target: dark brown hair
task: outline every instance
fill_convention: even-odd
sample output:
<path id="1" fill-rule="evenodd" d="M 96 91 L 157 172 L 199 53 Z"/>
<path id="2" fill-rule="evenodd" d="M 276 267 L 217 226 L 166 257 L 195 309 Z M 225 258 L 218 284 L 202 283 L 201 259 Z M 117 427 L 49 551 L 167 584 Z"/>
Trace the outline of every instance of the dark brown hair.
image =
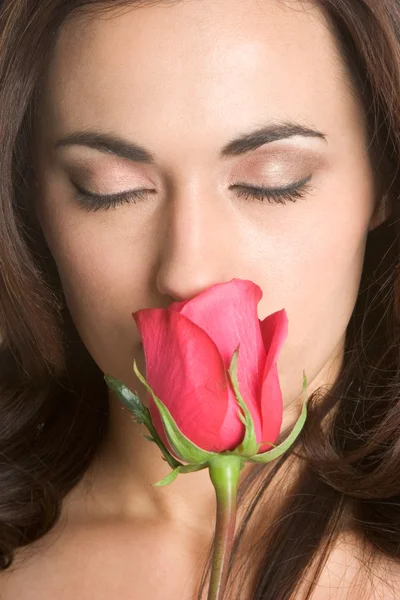
<path id="1" fill-rule="evenodd" d="M 307 423 L 293 450 L 282 457 L 267 471 L 257 465 L 240 491 L 239 504 L 246 509 L 236 543 L 237 552 L 246 529 L 263 509 L 270 485 L 294 451 L 302 458 L 302 469 L 276 520 L 259 537 L 252 557 L 246 556 L 243 565 L 255 564 L 252 573 L 252 600 L 286 600 L 297 597 L 296 591 L 314 563 L 307 599 L 338 532 L 351 529 L 368 548 L 369 557 L 384 556 L 397 561 L 400 557 L 400 386 L 399 325 L 400 109 L 400 6 L 397 0 L 319 0 L 338 41 L 365 111 L 380 206 L 385 201 L 388 217 L 382 225 L 369 233 L 358 299 L 346 332 L 345 357 L 340 375 L 331 390 L 315 392 L 310 399 Z M 33 157 L 31 152 L 39 88 L 60 27 L 76 10 L 88 11 L 150 3 L 131 0 L 4 0 L 0 7 L 0 330 L 3 336 L 0 347 L 0 568 L 6 569 L 12 564 L 15 550 L 40 538 L 58 522 L 63 498 L 83 477 L 104 438 L 108 417 L 107 389 L 103 375 L 81 341 L 67 309 L 60 312 L 56 308 L 63 295 L 57 269 L 32 210 Z M 233 554 L 232 567 L 239 557 Z"/>

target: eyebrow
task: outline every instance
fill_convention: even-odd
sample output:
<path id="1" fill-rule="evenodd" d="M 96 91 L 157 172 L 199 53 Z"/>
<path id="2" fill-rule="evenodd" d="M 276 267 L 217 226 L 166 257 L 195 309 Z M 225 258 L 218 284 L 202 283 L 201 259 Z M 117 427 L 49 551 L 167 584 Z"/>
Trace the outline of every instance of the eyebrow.
<path id="1" fill-rule="evenodd" d="M 151 164 L 155 164 L 156 158 L 147 148 L 111 133 L 96 131 L 75 131 L 55 143 L 56 149 L 74 146 L 84 146 L 136 162 Z M 267 144 L 296 136 L 319 138 L 326 141 L 326 135 L 318 131 L 293 122 L 286 122 L 277 124 L 270 124 L 241 135 L 227 143 L 220 151 L 220 158 L 226 158 L 241 155 Z"/>

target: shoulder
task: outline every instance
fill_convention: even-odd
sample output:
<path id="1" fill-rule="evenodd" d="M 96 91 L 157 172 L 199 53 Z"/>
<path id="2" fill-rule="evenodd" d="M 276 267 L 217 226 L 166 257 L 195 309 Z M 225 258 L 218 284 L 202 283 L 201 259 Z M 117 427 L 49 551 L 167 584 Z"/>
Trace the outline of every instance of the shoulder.
<path id="1" fill-rule="evenodd" d="M 400 559 L 396 562 L 382 557 L 377 565 L 372 567 L 371 573 L 369 576 L 370 595 L 366 596 L 366 600 L 398 600 L 400 597 Z M 353 600 L 356 600 L 355 595 Z"/>
<path id="2" fill-rule="evenodd" d="M 347 535 L 339 539 L 330 553 L 318 578 L 318 582 L 311 596 L 312 600 L 400 600 L 400 558 L 396 561 L 387 557 L 374 555 L 372 551 L 367 551 L 362 545 L 357 537 L 353 535 Z"/>

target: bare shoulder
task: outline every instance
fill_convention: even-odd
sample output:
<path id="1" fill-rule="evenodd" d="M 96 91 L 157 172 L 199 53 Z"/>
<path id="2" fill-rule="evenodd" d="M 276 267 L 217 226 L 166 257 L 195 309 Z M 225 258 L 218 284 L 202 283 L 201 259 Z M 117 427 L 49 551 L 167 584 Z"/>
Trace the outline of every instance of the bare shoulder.
<path id="1" fill-rule="evenodd" d="M 371 568 L 371 572 L 369 576 L 369 595 L 365 596 L 366 600 L 398 600 L 400 597 L 400 559 L 396 561 L 390 560 L 387 558 L 381 558 L 377 564 Z M 350 600 L 356 600 L 355 596 Z"/>
<path id="2" fill-rule="evenodd" d="M 71 522 L 58 525 L 32 545 L 19 549 L 15 562 L 10 569 L 0 574 L 0 600 L 94 600 L 107 600 L 135 598 L 142 600 L 170 600 L 180 598 L 194 598 L 201 575 L 201 566 L 206 556 L 208 545 L 197 544 L 193 549 L 192 537 L 183 538 L 174 526 L 164 527 L 159 523 L 130 522 L 126 519 L 115 519 L 111 518 L 98 521 Z"/>
<path id="3" fill-rule="evenodd" d="M 400 559 L 394 560 L 384 556 L 371 556 L 355 535 L 348 534 L 339 539 L 329 556 L 318 579 L 318 583 L 312 596 L 312 600 L 400 600 Z"/>

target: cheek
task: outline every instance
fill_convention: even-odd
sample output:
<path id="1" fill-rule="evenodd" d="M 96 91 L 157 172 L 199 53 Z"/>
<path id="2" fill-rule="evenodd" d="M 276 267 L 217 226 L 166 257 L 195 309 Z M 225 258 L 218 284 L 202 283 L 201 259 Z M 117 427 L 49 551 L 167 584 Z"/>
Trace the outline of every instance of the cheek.
<path id="1" fill-rule="evenodd" d="M 306 199 L 300 200 L 295 204 L 270 208 L 266 206 L 264 220 L 260 214 L 259 225 L 255 226 L 252 236 L 247 236 L 252 245 L 252 258 L 248 257 L 254 279 L 260 280 L 264 294 L 260 306 L 263 319 L 271 308 L 279 310 L 282 303 L 289 304 L 295 314 L 310 305 L 317 311 L 324 311 L 333 300 L 336 305 L 354 300 L 354 289 L 358 289 L 370 219 L 373 212 L 373 205 L 371 189 L 365 195 L 361 189 L 356 196 L 343 190 L 340 194 L 328 189 L 328 191 L 315 194 Z"/>
<path id="2" fill-rule="evenodd" d="M 121 377 L 132 372 L 132 358 L 136 353 L 140 338 L 136 325 L 131 313 L 148 302 L 146 294 L 148 287 L 146 272 L 139 267 L 147 262 L 139 256 L 127 258 L 126 246 L 118 247 L 115 243 L 107 248 L 87 239 L 84 245 L 84 256 L 72 255 L 68 264 L 61 264 L 62 280 L 71 316 L 84 344 L 101 370 Z"/>
<path id="3" fill-rule="evenodd" d="M 277 291 L 272 290 L 274 311 L 286 307 L 289 319 L 289 330 L 287 342 L 282 351 L 278 364 L 279 371 L 287 379 L 283 388 L 288 398 L 299 392 L 296 383 L 301 382 L 303 368 L 309 379 L 314 377 L 329 360 L 343 339 L 357 299 L 370 220 L 373 210 L 372 193 L 370 188 L 367 195 L 361 190 L 354 194 L 343 191 L 341 195 L 327 194 L 323 200 L 315 197 L 308 203 L 308 208 L 298 212 L 298 218 L 293 217 L 285 225 L 285 233 L 280 239 L 275 239 L 273 261 L 275 268 L 273 281 Z M 264 285 L 271 285 L 271 280 Z"/>
<path id="4" fill-rule="evenodd" d="M 102 370 L 122 375 L 121 368 L 127 373 L 132 371 L 131 358 L 140 339 L 131 313 L 139 307 L 149 302 L 148 294 L 149 260 L 147 245 L 142 244 L 138 232 L 131 227 L 129 240 L 126 226 L 123 235 L 118 235 L 118 222 L 107 221 L 98 215 L 94 217 L 80 214 L 79 218 L 67 211 L 58 212 L 52 211 L 51 219 L 42 217 L 42 226 L 50 249 L 55 260 L 70 313 L 80 337 L 97 364 Z"/>

